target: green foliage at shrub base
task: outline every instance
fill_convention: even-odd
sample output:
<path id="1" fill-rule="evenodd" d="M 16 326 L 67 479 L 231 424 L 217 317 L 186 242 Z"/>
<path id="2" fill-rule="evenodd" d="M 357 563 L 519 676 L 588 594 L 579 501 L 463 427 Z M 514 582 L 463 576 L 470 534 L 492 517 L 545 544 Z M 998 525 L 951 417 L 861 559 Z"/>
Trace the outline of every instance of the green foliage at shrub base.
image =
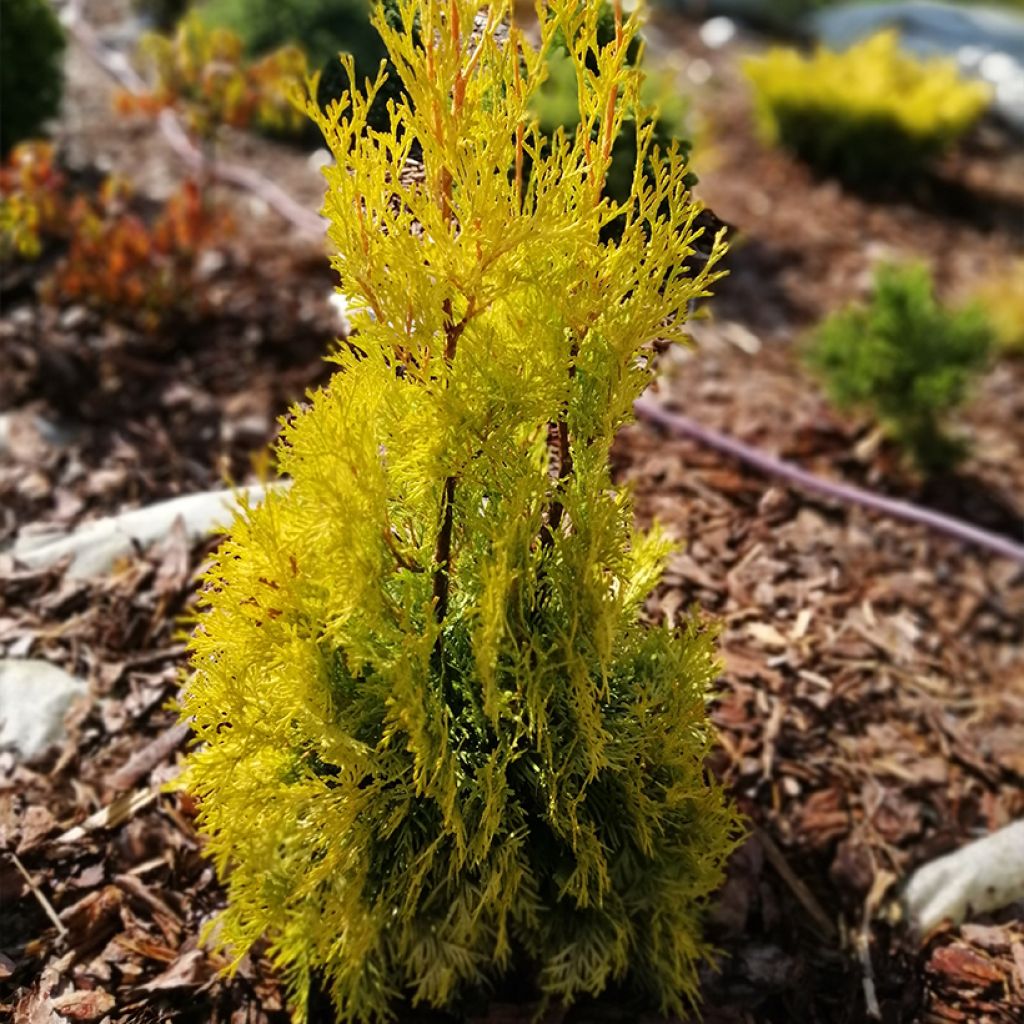
<path id="1" fill-rule="evenodd" d="M 498 557 L 520 580 L 493 678 L 484 681 L 478 663 L 491 628 L 473 613 L 492 588 L 461 593 L 455 622 L 444 632 L 444 662 L 432 659 L 428 584 L 397 574 L 380 598 L 408 609 L 404 634 L 338 616 L 338 602 L 352 585 L 340 552 L 351 545 L 352 502 L 333 490 L 345 474 L 321 475 L 341 464 L 318 447 L 332 437 L 343 451 L 355 419 L 375 416 L 357 396 L 363 366 L 352 361 L 289 432 L 282 455 L 296 485 L 238 523 L 207 578 L 223 591 L 193 644 L 198 672 L 187 697 L 208 746 L 192 756 L 194 788 L 231 896 L 223 927 L 235 940 L 269 934 L 299 1006 L 304 1005 L 313 969 L 323 970 L 342 1020 L 386 1019 L 379 1009 L 399 997 L 449 1007 L 525 964 L 524 984 L 566 1003 L 624 980 L 650 1001 L 678 1010 L 695 1000 L 696 965 L 707 953 L 701 934 L 704 909 L 722 879 L 722 861 L 737 839 L 736 819 L 720 788 L 708 783 L 703 762 L 711 742 L 704 701 L 719 671 L 712 631 L 693 621 L 682 633 L 639 625 L 633 601 L 609 598 L 601 575 L 613 571 L 622 596 L 645 591 L 660 546 L 629 536 L 629 505 L 595 491 L 574 494 L 569 507 L 580 523 L 583 503 L 596 522 L 549 560 L 528 551 L 529 534 L 509 524 L 508 550 Z M 494 555 L 481 548 L 460 570 L 463 580 L 498 569 Z M 590 565 L 593 545 L 608 545 L 616 567 Z M 474 489 L 459 514 L 485 494 Z"/>
<path id="2" fill-rule="evenodd" d="M 37 134 L 42 123 L 58 113 L 63 90 L 63 53 L 65 45 L 64 34 L 49 3 L 44 0 L 0 0 L 0 156 L 4 155 L 17 143 Z"/>
<path id="3" fill-rule="evenodd" d="M 831 398 L 842 408 L 859 408 L 869 411 L 924 472 L 936 472 L 949 468 L 964 454 L 965 445 L 944 430 L 944 420 L 965 398 L 972 379 L 986 366 L 992 343 L 991 329 L 981 307 L 973 306 L 956 312 L 943 309 L 936 300 L 930 275 L 925 267 L 882 265 L 878 270 L 870 303 L 835 314 L 819 328 L 805 355 L 810 366 L 822 376 Z"/>

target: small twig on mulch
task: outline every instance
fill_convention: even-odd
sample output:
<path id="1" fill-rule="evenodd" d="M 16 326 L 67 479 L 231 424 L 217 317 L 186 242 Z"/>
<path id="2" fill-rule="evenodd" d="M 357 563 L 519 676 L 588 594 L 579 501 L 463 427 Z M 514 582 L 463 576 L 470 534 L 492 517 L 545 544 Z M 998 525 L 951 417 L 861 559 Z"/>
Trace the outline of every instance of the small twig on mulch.
<path id="1" fill-rule="evenodd" d="M 67 934 L 67 930 L 50 902 L 12 849 L 9 853 L 15 867 L 24 879 L 33 896 L 57 930 L 58 935 L 62 937 Z"/>
<path id="2" fill-rule="evenodd" d="M 810 916 L 821 933 L 830 941 L 835 941 L 838 932 L 833 922 L 809 888 L 793 871 L 782 852 L 765 830 L 757 829 L 757 835 L 766 858 Z"/>

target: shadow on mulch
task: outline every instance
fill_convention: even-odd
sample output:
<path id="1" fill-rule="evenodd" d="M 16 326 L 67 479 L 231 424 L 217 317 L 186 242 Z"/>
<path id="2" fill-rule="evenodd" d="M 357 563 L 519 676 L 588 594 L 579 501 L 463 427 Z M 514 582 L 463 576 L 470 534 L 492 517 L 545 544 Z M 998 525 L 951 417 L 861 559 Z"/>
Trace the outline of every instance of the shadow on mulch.
<path id="1" fill-rule="evenodd" d="M 1017 507 L 995 489 L 984 479 L 968 472 L 953 472 L 940 477 L 936 477 L 923 482 L 912 499 L 923 505 L 990 531 L 1019 541 L 1024 531 L 1024 521 Z"/>

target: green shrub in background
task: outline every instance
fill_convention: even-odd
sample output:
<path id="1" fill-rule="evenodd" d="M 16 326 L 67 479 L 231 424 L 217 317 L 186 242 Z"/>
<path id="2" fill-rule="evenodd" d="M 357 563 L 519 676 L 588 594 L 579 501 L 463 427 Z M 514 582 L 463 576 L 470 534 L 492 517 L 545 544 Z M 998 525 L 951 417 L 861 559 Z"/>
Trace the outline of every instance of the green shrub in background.
<path id="1" fill-rule="evenodd" d="M 560 25 L 577 59 L 582 96 L 579 131 L 547 142 L 530 110 L 545 58 L 516 28 L 501 38 L 510 0 L 397 0 L 398 19 L 375 18 L 408 88 L 399 119 L 386 134 L 365 131 L 371 104 L 347 59 L 350 90 L 326 111 L 309 107 L 333 152 L 324 212 L 357 337 L 334 357 L 341 368 L 287 423 L 277 455 L 292 484 L 239 517 L 208 571 L 182 703 L 198 737 L 187 774 L 210 855 L 229 892 L 219 935 L 238 957 L 265 935 L 301 1018 L 318 977 L 344 1022 L 392 1020 L 400 999 L 453 1009 L 503 978 L 515 977 L 524 995 L 566 1003 L 622 981 L 674 1014 L 696 999 L 702 915 L 739 833 L 737 815 L 704 764 L 713 737 L 705 705 L 718 669 L 713 632 L 696 617 L 681 628 L 646 624 L 642 610 L 672 547 L 663 535 L 635 529 L 629 496 L 611 477 L 611 445 L 652 376 L 651 343 L 685 340 L 688 305 L 716 280 L 721 238 L 703 269 L 692 270 L 697 210 L 683 182 L 684 161 L 676 146 L 651 159 L 620 212 L 603 191 L 613 143 L 639 99 L 640 74 L 622 59 L 639 26 L 635 15 L 623 23 L 621 41 L 598 45 L 595 5 L 552 0 L 540 9 L 543 46 Z M 639 116 L 639 161 L 648 157 L 649 122 Z M 414 142 L 422 160 L 422 175 L 403 175 Z M 479 40 L 468 35 L 479 10 L 490 16 Z M 604 243 L 601 230 L 621 213 L 622 231 Z"/>
<path id="2" fill-rule="evenodd" d="M 62 95 L 64 79 L 63 70 L 64 34 L 47 0 L 0 0 L 0 155 L 4 155 L 18 142 L 36 135 L 44 121 L 58 114 Z"/>
<path id="3" fill-rule="evenodd" d="M 369 19 L 377 0 L 208 0 L 200 9 L 204 20 L 210 24 L 229 28 L 238 33 L 250 55 L 261 55 L 287 44 L 298 45 L 306 54 L 311 69 L 321 69 L 318 99 L 322 107 L 341 96 L 348 83 L 338 57 L 339 52 L 353 55 L 358 79 L 376 76 L 380 62 L 388 56 L 379 36 L 371 27 Z M 389 66 L 389 77 L 376 96 L 369 123 L 374 130 L 387 130 L 387 101 L 402 96 L 401 82 L 393 66 Z M 381 0 L 388 17 L 394 19 L 396 6 L 391 0 Z"/>
<path id="4" fill-rule="evenodd" d="M 897 33 L 885 30 L 839 54 L 821 47 L 809 58 L 790 48 L 774 48 L 762 56 L 747 59 L 743 66 L 754 87 L 757 117 L 763 134 L 770 142 L 778 142 L 821 171 L 859 186 L 904 179 L 920 172 L 924 165 L 965 133 L 986 108 L 991 94 L 986 84 L 962 80 L 954 62 L 943 59 L 920 60 L 900 50 Z"/>
<path id="5" fill-rule="evenodd" d="M 810 366 L 821 376 L 830 395 L 839 407 L 863 409 L 873 415 L 889 436 L 906 450 L 918 467 L 928 474 L 949 468 L 965 452 L 963 443 L 945 433 L 944 420 L 964 400 L 970 383 L 986 365 L 992 344 L 992 330 L 980 305 L 954 311 L 939 306 L 929 271 L 924 266 L 879 266 L 870 302 L 833 315 L 819 327 L 805 355 Z"/>

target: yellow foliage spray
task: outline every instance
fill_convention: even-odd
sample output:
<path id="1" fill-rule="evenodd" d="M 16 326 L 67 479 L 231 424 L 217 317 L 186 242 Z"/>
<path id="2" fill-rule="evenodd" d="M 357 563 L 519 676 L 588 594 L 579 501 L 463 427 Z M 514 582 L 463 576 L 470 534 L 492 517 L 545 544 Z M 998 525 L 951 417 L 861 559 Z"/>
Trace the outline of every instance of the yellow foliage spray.
<path id="1" fill-rule="evenodd" d="M 340 1021 L 389 1020 L 403 1001 L 456 1009 L 467 995 L 514 975 L 548 1001 L 566 1002 L 624 981 L 670 1012 L 681 1012 L 696 996 L 701 913 L 739 836 L 737 815 L 703 765 L 712 738 L 705 705 L 718 668 L 712 634 L 697 620 L 679 630 L 645 625 L 641 611 L 671 547 L 662 534 L 635 531 L 629 496 L 610 479 L 609 447 L 653 373 L 648 345 L 656 339 L 682 340 L 688 304 L 708 292 L 724 244 L 717 239 L 709 263 L 699 258 L 684 159 L 677 150 L 651 151 L 652 111 L 642 108 L 639 71 L 625 59 L 640 23 L 617 9 L 614 39 L 598 44 L 596 3 L 556 0 L 537 5 L 539 45 L 529 43 L 506 0 L 399 0 L 374 20 L 406 89 L 383 132 L 368 128 L 367 115 L 383 79 L 358 83 L 349 59 L 350 90 L 324 112 L 308 102 L 334 156 L 324 210 L 356 331 L 331 382 L 288 420 L 277 456 L 293 485 L 240 516 L 208 572 L 183 708 L 198 736 L 187 774 L 211 854 L 229 893 L 219 935 L 238 957 L 265 935 L 288 983 L 300 1022 L 314 981 L 330 992 Z M 557 29 L 567 41 L 579 88 L 580 129 L 543 137 L 530 110 Z M 638 138 L 633 193 L 617 203 L 603 189 L 614 139 L 629 114 Z"/>

